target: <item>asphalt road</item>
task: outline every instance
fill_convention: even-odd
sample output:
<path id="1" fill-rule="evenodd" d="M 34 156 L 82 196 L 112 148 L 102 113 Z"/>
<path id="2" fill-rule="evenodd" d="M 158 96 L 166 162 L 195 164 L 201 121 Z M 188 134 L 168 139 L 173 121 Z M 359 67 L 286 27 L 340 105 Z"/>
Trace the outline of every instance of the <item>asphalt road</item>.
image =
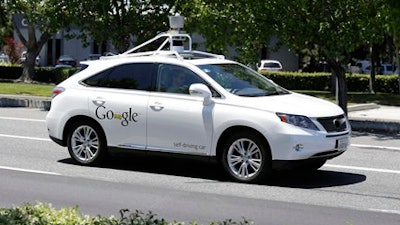
<path id="1" fill-rule="evenodd" d="M 59 146 L 49 140 L 45 125 L 46 111 L 22 108 L 0 108 L 0 207 L 12 207 L 22 203 L 39 201 L 52 203 L 54 207 L 79 206 L 84 214 L 109 216 L 114 215 L 119 216 L 119 209 L 150 211 L 170 221 L 197 221 L 204 224 L 229 218 L 239 221 L 244 217 L 253 221 L 257 224 L 357 224 L 400 224 L 400 136 L 394 136 L 353 133 L 352 144 L 346 153 L 330 161 L 319 171 L 307 175 L 295 171 L 275 174 L 268 185 L 254 185 L 234 183 L 227 180 L 223 172 L 214 164 L 185 159 L 154 156 L 150 157 L 136 154 L 118 154 L 101 167 L 84 167 L 73 164 L 65 148 Z"/>

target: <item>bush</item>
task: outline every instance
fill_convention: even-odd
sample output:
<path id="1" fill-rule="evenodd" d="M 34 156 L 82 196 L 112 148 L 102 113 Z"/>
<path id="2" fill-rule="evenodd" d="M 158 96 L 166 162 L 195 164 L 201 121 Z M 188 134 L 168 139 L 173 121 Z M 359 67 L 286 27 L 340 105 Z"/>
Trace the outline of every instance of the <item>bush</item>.
<path id="1" fill-rule="evenodd" d="M 94 217 L 81 215 L 78 207 L 70 208 L 63 208 L 59 210 L 54 209 L 50 204 L 40 203 L 34 204 L 25 204 L 15 208 L 0 208 L 0 224 L 29 224 L 52 225 L 56 224 L 61 225 L 74 225 L 78 224 L 83 225 L 183 225 L 183 222 L 168 222 L 165 220 L 156 218 L 156 215 L 151 212 L 145 214 L 138 210 L 132 213 L 128 210 L 120 210 L 120 218 L 111 217 L 107 218 L 99 215 Z M 254 223 L 243 218 L 243 222 L 236 222 L 229 219 L 221 222 L 213 222 L 209 225 L 249 225 Z M 190 225 L 198 225 L 197 222 L 191 222 Z"/>
<path id="2" fill-rule="evenodd" d="M 76 73 L 77 69 L 78 68 L 61 67 L 53 69 L 53 78 L 52 82 L 56 84 L 57 84 L 61 82 L 71 76 L 75 73 Z"/>
<path id="3" fill-rule="evenodd" d="M 35 76 L 33 79 L 33 80 L 41 82 L 51 83 L 55 83 L 53 81 L 55 76 L 54 69 L 55 68 L 49 67 L 40 67 L 35 69 Z"/>
<path id="4" fill-rule="evenodd" d="M 33 80 L 40 82 L 50 83 L 54 83 L 57 84 L 61 82 L 66 79 L 73 74 L 78 70 L 77 68 L 63 67 L 56 68 L 52 67 L 36 67 L 35 70 L 35 77 L 33 77 Z M 18 79 L 21 75 L 23 70 L 21 66 L 0 66 L 0 79 L 8 79 L 13 80 Z"/>
<path id="5" fill-rule="evenodd" d="M 331 82 L 331 75 L 324 73 L 308 73 L 286 72 L 280 72 L 276 73 L 264 73 L 265 76 L 281 86 L 287 89 L 292 90 L 321 90 L 319 91 L 329 90 Z"/>
<path id="6" fill-rule="evenodd" d="M 287 89 L 292 90 L 304 90 L 327 91 L 331 91 L 335 84 L 330 73 L 309 73 L 287 72 L 267 72 L 262 74 L 276 83 Z M 375 85 L 375 92 L 389 93 L 394 94 L 399 94 L 399 84 L 397 75 L 377 75 Z M 346 74 L 347 90 L 350 92 L 369 92 L 369 83 L 370 75 L 366 74 Z"/>
<path id="7" fill-rule="evenodd" d="M 22 72 L 22 67 L 18 66 L 0 66 L 0 79 L 17 79 L 21 76 Z"/>

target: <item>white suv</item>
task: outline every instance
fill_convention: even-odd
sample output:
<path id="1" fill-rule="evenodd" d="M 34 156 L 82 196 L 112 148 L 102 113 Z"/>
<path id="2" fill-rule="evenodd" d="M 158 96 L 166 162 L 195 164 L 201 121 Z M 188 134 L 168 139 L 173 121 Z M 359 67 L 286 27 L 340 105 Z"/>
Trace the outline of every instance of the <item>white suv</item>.
<path id="1" fill-rule="evenodd" d="M 72 158 L 78 163 L 84 165 L 95 165 L 105 159 L 110 149 L 120 149 L 185 154 L 216 159 L 233 179 L 240 182 L 259 182 L 267 178 L 273 169 L 297 164 L 308 169 L 318 169 L 328 160 L 343 153 L 349 144 L 350 128 L 346 115 L 337 105 L 317 98 L 294 93 L 283 88 L 258 73 L 239 63 L 225 59 L 221 56 L 192 50 L 190 36 L 178 33 L 164 33 L 132 50 L 119 55 L 101 58 L 100 60 L 82 62 L 83 70 L 58 85 L 54 88 L 51 108 L 47 116 L 47 124 L 49 135 L 56 143 L 67 147 Z M 155 52 L 133 52 L 159 38 L 166 38 L 165 42 Z M 188 40 L 189 44 L 181 40 Z"/>

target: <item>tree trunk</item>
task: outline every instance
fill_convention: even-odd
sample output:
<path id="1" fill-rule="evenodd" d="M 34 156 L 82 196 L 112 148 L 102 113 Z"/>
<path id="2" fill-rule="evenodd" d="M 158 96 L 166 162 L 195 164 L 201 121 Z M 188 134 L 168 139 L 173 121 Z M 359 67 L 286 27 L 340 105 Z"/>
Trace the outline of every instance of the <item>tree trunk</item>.
<path id="1" fill-rule="evenodd" d="M 333 75 L 332 76 L 336 75 L 337 81 L 337 97 L 339 108 L 340 106 L 346 115 L 347 115 L 347 89 L 346 85 L 345 72 L 344 68 L 342 68 L 341 64 L 335 60 L 328 60 L 328 64 L 329 64 L 332 70 Z"/>
<path id="2" fill-rule="evenodd" d="M 375 89 L 376 71 L 376 67 L 378 59 L 378 57 L 376 49 L 377 48 L 376 44 L 372 44 L 370 52 L 371 52 L 371 61 L 370 70 L 371 68 L 369 83 L 369 87 L 370 93 L 375 94 Z"/>
<path id="3" fill-rule="evenodd" d="M 21 77 L 18 80 L 25 83 L 31 83 L 33 80 L 35 75 L 35 71 L 36 59 L 37 54 L 29 52 L 27 52 L 25 61 L 23 64 L 23 69 Z"/>
<path id="4" fill-rule="evenodd" d="M 16 31 L 20 39 L 27 49 L 27 52 L 25 61 L 23 64 L 23 71 L 18 81 L 27 83 L 31 83 L 33 81 L 35 74 L 36 57 L 38 56 L 44 44 L 51 38 L 51 34 L 47 32 L 42 32 L 41 37 L 40 35 L 39 41 L 37 41 L 36 34 L 36 29 L 34 25 L 29 24 L 27 29 L 28 33 L 28 38 L 26 39 L 18 28 L 16 28 Z M 14 27 L 18 27 L 15 25 L 14 23 Z"/>

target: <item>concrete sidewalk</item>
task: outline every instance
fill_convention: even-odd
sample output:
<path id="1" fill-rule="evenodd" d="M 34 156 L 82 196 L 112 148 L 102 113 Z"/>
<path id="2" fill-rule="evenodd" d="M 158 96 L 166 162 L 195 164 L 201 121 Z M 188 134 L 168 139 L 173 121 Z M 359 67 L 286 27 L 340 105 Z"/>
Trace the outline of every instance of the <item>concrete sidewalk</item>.
<path id="1" fill-rule="evenodd" d="M 379 105 L 373 104 L 363 104 L 357 105 L 348 106 L 348 115 L 353 131 L 362 131 L 376 133 L 388 133 L 395 134 L 400 133 L 400 107 L 386 106 Z M 39 108 L 45 110 L 49 110 L 50 108 L 51 98 L 47 97 L 41 97 L 17 95 L 0 95 L 0 107 L 22 107 Z"/>
<path id="2" fill-rule="evenodd" d="M 364 104 L 362 105 L 348 106 L 348 116 L 353 130 L 358 131 L 363 131 L 377 133 L 400 133 L 400 107 L 388 106 L 379 105 L 373 104 Z"/>

